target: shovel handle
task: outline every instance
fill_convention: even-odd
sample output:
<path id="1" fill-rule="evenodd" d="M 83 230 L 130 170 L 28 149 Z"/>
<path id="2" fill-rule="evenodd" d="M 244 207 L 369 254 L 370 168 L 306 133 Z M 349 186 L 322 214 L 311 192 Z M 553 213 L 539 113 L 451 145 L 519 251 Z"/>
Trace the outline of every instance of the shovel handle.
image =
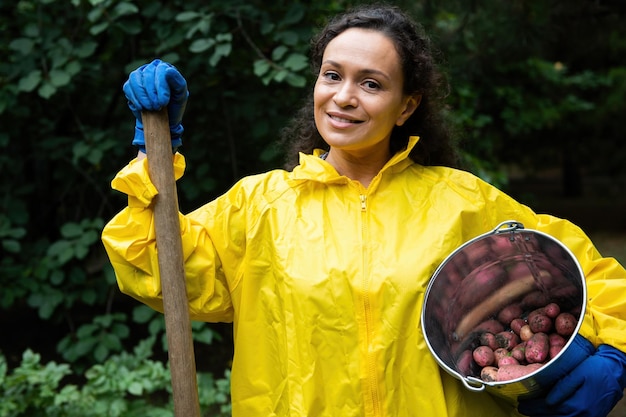
<path id="1" fill-rule="evenodd" d="M 175 417 L 200 417 L 200 412 L 197 387 L 195 359 L 185 280 L 184 262 L 180 230 L 178 200 L 173 166 L 171 140 L 167 113 L 164 109 L 157 112 L 142 112 L 142 117 L 148 162 L 148 170 L 151 180 L 158 192 L 154 202 L 154 217 L 158 263 L 161 280 L 163 303 L 173 395 Z"/>

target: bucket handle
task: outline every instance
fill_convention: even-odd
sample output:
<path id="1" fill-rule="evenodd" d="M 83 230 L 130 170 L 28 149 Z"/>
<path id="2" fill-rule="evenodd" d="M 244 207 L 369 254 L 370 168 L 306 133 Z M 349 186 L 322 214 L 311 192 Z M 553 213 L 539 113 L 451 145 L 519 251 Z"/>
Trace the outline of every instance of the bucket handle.
<path id="1" fill-rule="evenodd" d="M 472 391 L 479 392 L 485 390 L 486 386 L 482 380 L 475 377 L 469 376 L 467 377 L 461 379 L 461 380 L 463 384 L 464 384 L 466 388 Z"/>
<path id="2" fill-rule="evenodd" d="M 520 229 L 524 229 L 524 225 L 521 223 L 513 220 L 509 220 L 501 223 L 497 226 L 495 228 L 493 231 L 494 234 L 501 233 L 510 232 L 515 231 Z"/>

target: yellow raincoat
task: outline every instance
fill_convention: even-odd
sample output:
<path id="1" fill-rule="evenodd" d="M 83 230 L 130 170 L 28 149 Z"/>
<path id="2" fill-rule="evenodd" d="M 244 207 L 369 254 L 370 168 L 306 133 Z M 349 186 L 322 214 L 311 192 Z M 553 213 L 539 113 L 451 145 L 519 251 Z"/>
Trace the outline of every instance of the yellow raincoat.
<path id="1" fill-rule="evenodd" d="M 429 278 L 444 258 L 468 240 L 491 230 L 504 220 L 518 220 L 528 229 L 544 231 L 565 243 L 577 257 L 588 279 L 588 309 L 580 333 L 595 344 L 608 343 L 626 352 L 626 271 L 613 259 L 601 257 L 581 230 L 565 220 L 537 214 L 471 174 L 448 168 L 419 166 L 407 157 L 418 138 L 411 139 L 408 149 L 392 157 L 367 189 L 339 174 L 318 155 L 301 155 L 301 164 L 291 172 L 279 170 L 245 178 L 219 198 L 189 214 L 180 216 L 190 310 L 193 320 L 234 322 L 234 352 L 232 375 L 233 417 L 299 416 L 334 417 L 483 416 L 517 416 L 516 410 L 485 393 L 473 393 L 439 368 L 428 349 L 420 327 L 421 307 Z M 145 161 L 134 160 L 113 179 L 112 187 L 129 195 L 129 205 L 105 227 L 102 238 L 123 292 L 162 312 L 154 233 L 150 203 L 156 192 L 149 180 Z M 184 170 L 184 158 L 177 153 L 175 163 L 178 178 Z"/>

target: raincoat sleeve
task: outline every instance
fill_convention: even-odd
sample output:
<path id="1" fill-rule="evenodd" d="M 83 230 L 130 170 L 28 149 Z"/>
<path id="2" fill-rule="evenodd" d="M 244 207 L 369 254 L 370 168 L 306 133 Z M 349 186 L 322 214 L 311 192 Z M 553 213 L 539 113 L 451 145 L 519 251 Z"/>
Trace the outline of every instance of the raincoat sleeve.
<path id="1" fill-rule="evenodd" d="M 116 215 L 104 228 L 102 234 L 102 241 L 114 269 L 118 285 L 121 291 L 158 311 L 163 311 L 161 287 L 159 274 L 152 206 L 151 202 L 158 192 L 148 177 L 147 159 L 140 160 L 134 159 L 116 175 L 112 182 L 112 188 L 128 195 L 128 206 Z M 186 283 L 191 319 L 203 321 L 232 321 L 233 311 L 227 274 L 222 265 L 217 246 L 226 247 L 226 239 L 220 239 L 219 235 L 211 237 L 209 231 L 215 208 L 210 204 L 198 211 L 206 224 L 201 224 L 196 216 L 179 214 L 186 278 Z M 174 158 L 174 168 L 176 180 L 182 176 L 185 166 L 184 156 L 177 153 Z M 229 253 L 237 260 L 236 251 L 244 249 L 236 246 L 232 238 L 229 244 Z"/>
<path id="2" fill-rule="evenodd" d="M 480 193 L 491 207 L 486 216 L 492 225 L 505 220 L 518 220 L 528 229 L 534 229 L 550 235 L 568 247 L 579 262 L 585 277 L 587 290 L 587 308 L 579 333 L 593 343 L 596 347 L 602 344 L 608 344 L 626 353 L 626 270 L 615 258 L 602 256 L 582 229 L 568 220 L 545 214 L 537 214 L 494 187 L 482 183 Z"/>
<path id="3" fill-rule="evenodd" d="M 558 239 L 571 250 L 573 254 L 578 260 L 585 276 L 587 289 L 587 309 L 579 333 L 593 343 L 596 347 L 602 344 L 608 344 L 626 353 L 626 270 L 617 260 L 611 257 L 604 257 L 600 254 L 586 234 L 578 227 L 568 221 L 545 215 L 540 215 L 536 228 Z"/>

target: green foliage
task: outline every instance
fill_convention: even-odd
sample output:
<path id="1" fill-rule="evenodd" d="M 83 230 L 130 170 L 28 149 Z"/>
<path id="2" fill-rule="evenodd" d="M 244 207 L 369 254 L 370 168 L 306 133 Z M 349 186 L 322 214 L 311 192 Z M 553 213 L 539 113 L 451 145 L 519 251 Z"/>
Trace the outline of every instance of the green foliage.
<path id="1" fill-rule="evenodd" d="M 0 417 L 38 416 L 55 417 L 81 417 L 86 416 L 101 417 L 141 417 L 145 416 L 160 417 L 173 417 L 173 406 L 171 398 L 171 376 L 162 362 L 151 360 L 153 339 L 146 339 L 137 345 L 132 353 L 123 352 L 89 368 L 81 375 L 77 375 L 69 365 L 52 362 L 42 365 L 40 355 L 28 349 L 24 352 L 19 366 L 9 372 L 4 356 L 0 355 Z M 214 379 L 210 374 L 198 373 L 199 398 L 202 414 L 216 417 L 230 415 L 229 397 L 230 375 L 227 371 L 224 378 Z M 80 385 L 68 382 L 80 376 L 84 382 Z"/>

